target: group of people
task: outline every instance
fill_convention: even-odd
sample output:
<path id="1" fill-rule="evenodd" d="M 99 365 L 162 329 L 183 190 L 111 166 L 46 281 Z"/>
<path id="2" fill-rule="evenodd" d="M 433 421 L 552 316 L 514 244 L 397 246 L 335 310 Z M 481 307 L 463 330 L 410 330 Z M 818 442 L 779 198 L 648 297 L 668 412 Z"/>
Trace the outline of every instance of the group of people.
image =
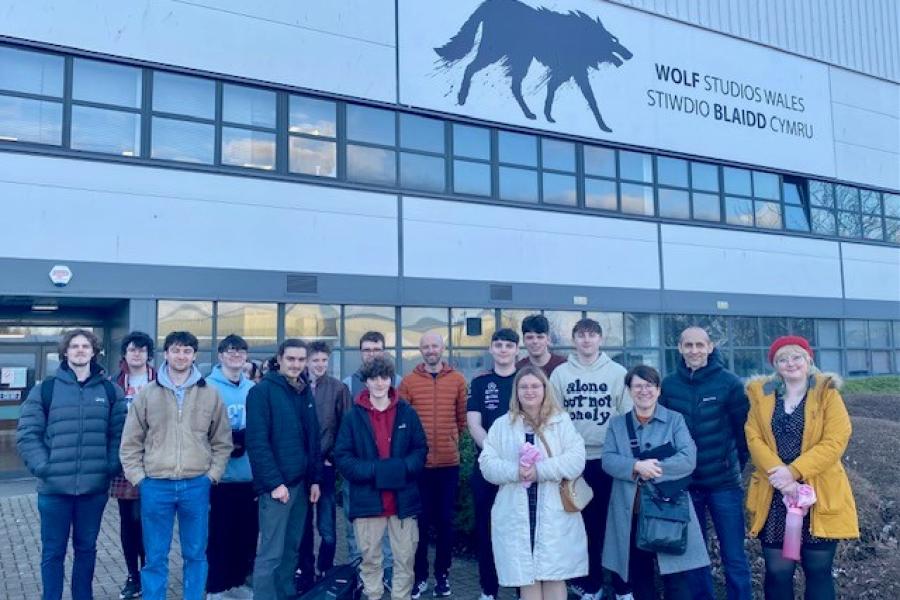
<path id="1" fill-rule="evenodd" d="M 128 577 L 119 598 L 165 599 L 174 518 L 178 515 L 185 599 L 248 598 L 279 600 L 295 598 L 333 567 L 336 547 L 336 493 L 341 489 L 349 558 L 357 564 L 364 598 L 402 600 L 449 596 L 454 524 L 460 476 L 460 437 L 467 429 L 479 453 L 470 478 L 481 600 L 495 600 L 501 586 L 516 588 L 520 600 L 563 600 L 573 591 L 584 600 L 599 600 L 607 582 L 619 600 L 658 598 L 654 572 L 659 571 L 666 598 L 715 598 L 707 546 L 709 517 L 719 544 L 729 600 L 752 598 L 745 535 L 760 538 L 766 566 L 764 588 L 767 599 L 793 598 L 793 575 L 797 562 L 803 566 L 806 598 L 833 598 L 832 564 L 838 539 L 858 537 L 856 509 L 841 459 L 851 432 L 837 377 L 817 371 L 809 342 L 795 335 L 775 339 L 767 355 L 775 371 L 746 385 L 728 369 L 705 330 L 693 326 L 680 333 L 677 369 L 663 379 L 653 367 L 640 365 L 627 371 L 602 351 L 603 331 L 598 321 L 582 318 L 572 329 L 573 352 L 567 359 L 551 352 L 549 321 L 537 313 L 523 319 L 521 332 L 527 355 L 518 361 L 520 333 L 506 327 L 493 333 L 489 349 L 493 366 L 470 381 L 444 360 L 445 344 L 440 333 L 426 332 L 419 341 L 422 362 L 399 381 L 380 332 L 367 332 L 360 340 L 361 367 L 342 382 L 328 375 L 330 350 L 326 343 L 286 339 L 258 383 L 247 377 L 247 342 L 235 334 L 220 341 L 216 366 L 205 378 L 194 364 L 199 342 L 190 332 L 172 332 L 164 339 L 164 363 L 152 369 L 153 339 L 136 331 L 123 340 L 120 372 L 110 380 L 97 363 L 101 344 L 90 330 L 71 330 L 61 340 L 59 373 L 34 388 L 24 404 L 17 434 L 18 451 L 38 481 L 44 600 L 61 599 L 64 562 L 70 531 L 74 550 L 72 599 L 90 600 L 100 520 L 108 496 L 117 497 Z M 689 497 L 685 546 L 677 553 L 647 551 L 637 543 L 642 496 L 658 488 Z M 782 555 L 787 505 L 803 485 L 813 487 L 817 500 L 805 515 L 799 562 Z M 565 505 L 562 492 L 578 479 L 591 489 L 592 499 L 577 510 Z M 747 461 L 755 466 L 745 495 L 742 474 Z M 435 548 L 433 565 L 428 554 L 430 540 Z M 320 537 L 316 559 L 314 532 Z"/>

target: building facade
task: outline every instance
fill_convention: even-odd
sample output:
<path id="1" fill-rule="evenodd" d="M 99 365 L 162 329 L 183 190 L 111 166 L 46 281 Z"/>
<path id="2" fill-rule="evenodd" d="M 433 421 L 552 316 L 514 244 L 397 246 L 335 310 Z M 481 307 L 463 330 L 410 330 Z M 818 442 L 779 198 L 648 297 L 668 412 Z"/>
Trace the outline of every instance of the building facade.
<path id="1" fill-rule="evenodd" d="M 137 328 L 162 338 L 170 330 L 188 328 L 201 338 L 201 365 L 209 366 L 218 340 L 232 332 L 245 336 L 256 358 L 266 357 L 285 336 L 325 339 L 335 347 L 334 373 L 347 374 L 358 366 L 357 339 L 369 328 L 383 331 L 404 372 L 416 362 L 418 336 L 431 328 L 446 332 L 452 362 L 470 374 L 487 366 L 485 348 L 496 327 L 517 326 L 533 310 L 547 313 L 557 349 L 567 348 L 572 323 L 585 314 L 601 320 L 609 353 L 622 363 L 672 367 L 679 330 L 693 322 L 707 327 L 735 370 L 744 376 L 765 370 L 764 351 L 775 336 L 798 332 L 812 340 L 820 367 L 850 375 L 900 373 L 900 8 L 890 0 L 782 3 L 567 0 L 341 0 L 325 3 L 160 0 L 142 3 L 3 0 L 0 4 L 0 352 L 0 475 L 18 472 L 11 436 L 25 392 L 58 365 L 55 344 L 63 328 L 89 326 L 103 337 L 112 369 L 124 333 Z"/>

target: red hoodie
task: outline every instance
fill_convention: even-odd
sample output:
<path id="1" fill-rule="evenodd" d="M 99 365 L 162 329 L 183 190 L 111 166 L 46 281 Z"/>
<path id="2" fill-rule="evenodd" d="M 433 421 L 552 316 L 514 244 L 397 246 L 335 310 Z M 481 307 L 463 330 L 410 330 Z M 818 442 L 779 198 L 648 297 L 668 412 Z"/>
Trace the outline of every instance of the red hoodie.
<path id="1" fill-rule="evenodd" d="M 388 391 L 389 405 L 385 410 L 379 411 L 372 405 L 368 389 L 363 389 L 355 401 L 368 412 L 374 435 L 379 458 L 386 459 L 391 457 L 391 441 L 397 409 L 398 398 L 395 390 L 392 386 Z M 383 512 L 380 516 L 387 517 L 397 514 L 397 503 L 395 491 L 383 490 L 382 495 Z"/>

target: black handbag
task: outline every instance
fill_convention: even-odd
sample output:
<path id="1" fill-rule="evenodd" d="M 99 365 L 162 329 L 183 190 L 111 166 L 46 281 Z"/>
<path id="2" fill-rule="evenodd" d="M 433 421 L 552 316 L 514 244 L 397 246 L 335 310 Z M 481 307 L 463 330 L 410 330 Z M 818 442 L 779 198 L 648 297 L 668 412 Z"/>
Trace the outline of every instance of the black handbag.
<path id="1" fill-rule="evenodd" d="M 647 482 L 640 482 L 640 500 L 635 545 L 644 551 L 676 555 L 681 555 L 686 552 L 688 527 L 690 519 L 689 496 L 686 488 L 691 478 L 687 477 L 662 486 Z M 650 457 L 662 459 L 675 453 L 674 447 L 666 443 L 669 449 L 661 454 L 657 449 L 640 452 L 631 415 L 626 415 L 626 421 L 632 453 L 639 461 Z"/>

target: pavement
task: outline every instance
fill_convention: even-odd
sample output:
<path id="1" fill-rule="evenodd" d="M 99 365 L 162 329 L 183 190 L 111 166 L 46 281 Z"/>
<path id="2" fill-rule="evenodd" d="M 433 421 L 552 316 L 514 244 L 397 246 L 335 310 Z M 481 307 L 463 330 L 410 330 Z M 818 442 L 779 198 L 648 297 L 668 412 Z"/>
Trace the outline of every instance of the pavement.
<path id="1" fill-rule="evenodd" d="M 40 526 L 34 480 L 0 481 L 0 600 L 39 600 L 41 592 L 40 565 Z M 94 581 L 94 600 L 118 600 L 118 594 L 126 578 L 126 572 L 119 539 L 119 520 L 116 502 L 112 500 L 107 504 L 98 540 L 97 557 Z M 454 557 L 450 578 L 454 600 L 477 600 L 480 594 L 478 583 L 477 564 L 471 557 Z M 181 568 L 180 545 L 175 534 L 170 555 L 170 573 L 167 600 L 181 600 Z M 338 563 L 345 561 L 346 551 L 343 532 L 345 519 L 338 515 L 338 550 L 336 559 Z M 503 589 L 498 600 L 511 600 L 515 597 L 511 590 Z M 68 587 L 72 554 L 70 550 L 67 557 L 66 578 Z M 431 598 L 432 581 L 422 599 Z M 64 593 L 63 600 L 72 600 L 68 589 Z"/>

